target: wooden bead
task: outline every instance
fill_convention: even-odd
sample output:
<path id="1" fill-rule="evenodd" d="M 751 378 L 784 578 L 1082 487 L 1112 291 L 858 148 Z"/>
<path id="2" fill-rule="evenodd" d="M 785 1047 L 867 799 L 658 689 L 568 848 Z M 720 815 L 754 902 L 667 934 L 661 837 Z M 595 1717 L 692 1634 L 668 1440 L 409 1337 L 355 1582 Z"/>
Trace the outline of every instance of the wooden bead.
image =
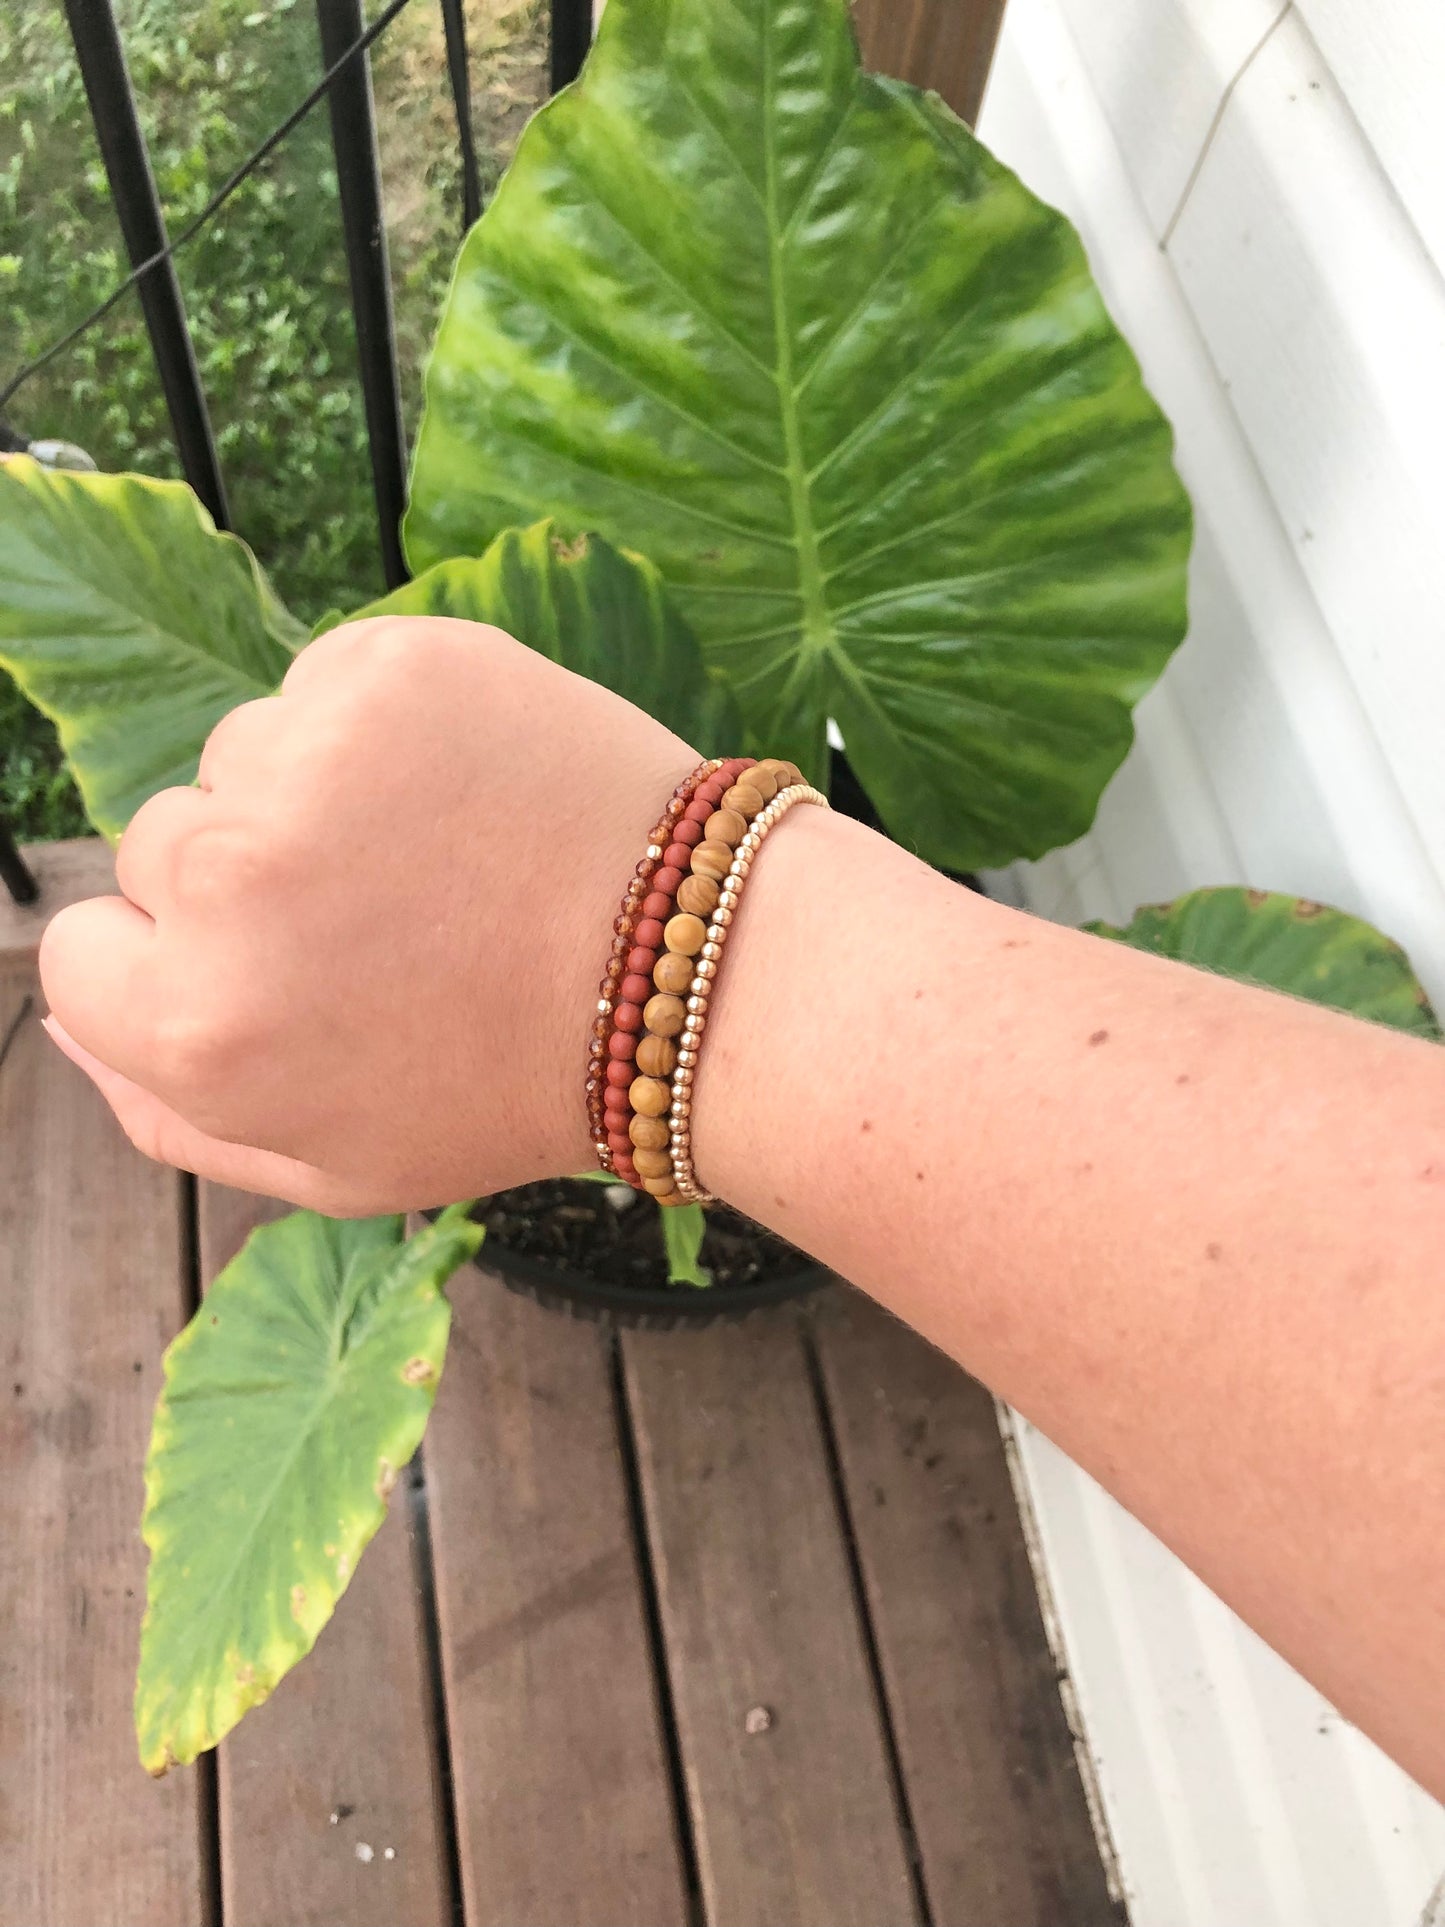
<path id="1" fill-rule="evenodd" d="M 723 807 L 735 811 L 749 821 L 759 813 L 764 806 L 764 799 L 756 789 L 742 783 L 733 786 L 725 792 L 721 800 Z"/>
<path id="2" fill-rule="evenodd" d="M 676 1065 L 678 1049 L 673 1041 L 660 1035 L 648 1035 L 639 1040 L 636 1057 L 637 1069 L 647 1075 L 663 1078 L 671 1075 Z"/>
<path id="3" fill-rule="evenodd" d="M 643 1075 L 635 1078 L 628 1092 L 633 1109 L 639 1116 L 660 1117 L 668 1110 L 671 1099 L 670 1088 L 666 1083 L 656 1078 Z"/>
<path id="4" fill-rule="evenodd" d="M 729 809 L 722 809 L 712 815 L 703 829 L 707 840 L 719 842 L 734 848 L 747 832 L 747 822 L 740 813 Z"/>
<path id="5" fill-rule="evenodd" d="M 682 1029 L 686 1014 L 686 1008 L 681 998 L 665 993 L 658 993 L 649 1000 L 643 1011 L 643 1020 L 650 1033 L 665 1038 L 675 1037 Z"/>
<path id="6" fill-rule="evenodd" d="M 693 971 L 692 961 L 688 957 L 670 952 L 660 957 L 652 974 L 652 984 L 658 991 L 673 995 L 683 995 L 688 989 Z"/>
<path id="7" fill-rule="evenodd" d="M 691 853 L 691 869 L 693 875 L 709 877 L 718 882 L 726 876 L 733 860 L 733 849 L 720 841 L 706 840 Z"/>
<path id="8" fill-rule="evenodd" d="M 749 769 L 739 780 L 740 786 L 754 790 L 762 799 L 764 805 L 772 800 L 776 794 L 779 786 L 776 778 L 768 772 L 765 766 L 760 764 Z"/>
<path id="9" fill-rule="evenodd" d="M 669 1125 L 660 1117 L 641 1116 L 633 1115 L 629 1127 L 630 1143 L 640 1149 L 661 1150 L 668 1144 L 670 1137 Z"/>
<path id="10" fill-rule="evenodd" d="M 651 1149 L 639 1147 L 633 1155 L 633 1161 L 638 1172 L 644 1179 L 667 1178 L 672 1182 L 672 1162 L 669 1152 L 664 1149 Z"/>
<path id="11" fill-rule="evenodd" d="M 676 1197 L 676 1183 L 669 1166 L 669 1175 L 643 1178 L 644 1189 L 660 1201 L 670 1201 Z"/>
<path id="12" fill-rule="evenodd" d="M 804 785 L 805 779 L 797 765 L 791 762 L 784 761 L 781 765 L 782 774 L 779 779 L 779 788 L 785 788 Z"/>
<path id="13" fill-rule="evenodd" d="M 683 913 L 672 916 L 664 928 L 664 943 L 669 951 L 688 956 L 697 955 L 707 938 L 706 926 L 701 917 L 690 913 Z"/>
<path id="14" fill-rule="evenodd" d="M 720 898 L 720 883 L 709 876 L 688 876 L 678 890 L 677 901 L 679 910 L 705 918 L 711 915 Z"/>

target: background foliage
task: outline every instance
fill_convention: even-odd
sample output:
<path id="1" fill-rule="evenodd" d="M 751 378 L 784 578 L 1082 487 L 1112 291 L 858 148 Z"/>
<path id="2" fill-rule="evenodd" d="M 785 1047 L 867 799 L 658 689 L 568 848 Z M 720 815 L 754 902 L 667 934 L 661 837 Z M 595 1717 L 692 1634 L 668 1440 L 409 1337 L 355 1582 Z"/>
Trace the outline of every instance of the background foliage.
<path id="1" fill-rule="evenodd" d="M 343 598 L 353 608 L 382 588 L 327 115 L 321 106 L 179 258 L 178 268 L 236 521 L 289 604 L 310 621 Z M 0 378 L 34 355 L 109 291 L 127 269 L 68 33 L 57 0 L 7 0 L 0 8 Z M 169 224 L 176 230 L 302 93 L 320 67 L 310 0 L 116 0 L 135 87 Z M 419 365 L 432 331 L 460 229 L 456 143 L 437 7 L 418 0 L 385 33 L 373 53 L 405 404 L 419 401 Z M 138 305 L 131 298 L 15 396 L 8 419 L 18 433 L 77 441 L 106 469 L 174 477 L 179 471 Z M 494 185 L 522 123 L 545 90 L 546 18 L 541 0 L 467 0 L 475 111 L 485 190 Z M 50 729 L 0 676 L 0 809 L 24 837 L 80 834 L 85 823 Z"/>

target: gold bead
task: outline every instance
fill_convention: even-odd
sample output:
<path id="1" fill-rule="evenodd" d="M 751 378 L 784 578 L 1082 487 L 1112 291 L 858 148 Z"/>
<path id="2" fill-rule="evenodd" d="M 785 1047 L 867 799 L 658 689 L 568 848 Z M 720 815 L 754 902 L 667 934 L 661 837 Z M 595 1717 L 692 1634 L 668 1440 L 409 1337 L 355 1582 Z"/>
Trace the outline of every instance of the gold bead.
<path id="1" fill-rule="evenodd" d="M 664 942 L 668 950 L 692 957 L 697 954 L 706 938 L 706 927 L 699 916 L 689 913 L 680 913 L 669 920 L 664 929 Z"/>
<path id="2" fill-rule="evenodd" d="M 685 1014 L 685 1008 L 680 996 L 659 992 L 650 999 L 643 1010 L 643 1022 L 650 1033 L 663 1038 L 675 1037 L 682 1028 Z"/>
<path id="3" fill-rule="evenodd" d="M 720 905 L 714 913 L 714 922 L 724 930 L 730 926 L 733 919 L 734 910 L 732 905 Z"/>
<path id="4" fill-rule="evenodd" d="M 678 1052 L 677 1064 L 679 1068 L 691 1068 L 698 1062 L 698 1052 L 684 1048 Z"/>
<path id="5" fill-rule="evenodd" d="M 704 943 L 700 954 L 703 959 L 715 962 L 722 954 L 721 945 L 714 939 L 710 939 Z"/>
<path id="6" fill-rule="evenodd" d="M 685 1008 L 688 1014 L 701 1014 L 706 1011 L 708 1000 L 705 995 L 695 994 L 688 997 Z"/>
<path id="7" fill-rule="evenodd" d="M 649 859 L 655 860 L 660 859 L 664 852 L 663 846 L 653 843 L 647 846 L 646 854 Z"/>
<path id="8" fill-rule="evenodd" d="M 717 964 L 715 960 L 705 959 L 698 964 L 696 976 L 704 982 L 709 982 L 716 976 Z"/>

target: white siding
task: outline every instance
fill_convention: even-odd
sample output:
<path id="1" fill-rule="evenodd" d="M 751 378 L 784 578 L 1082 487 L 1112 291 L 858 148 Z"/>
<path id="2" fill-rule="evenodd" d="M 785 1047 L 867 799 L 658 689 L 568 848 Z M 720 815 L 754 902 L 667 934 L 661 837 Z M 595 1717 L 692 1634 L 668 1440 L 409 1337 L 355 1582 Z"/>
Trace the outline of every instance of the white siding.
<path id="1" fill-rule="evenodd" d="M 1036 911 L 1068 921 L 1126 918 L 1136 905 L 1225 880 L 1301 892 L 1364 914 L 1406 944 L 1434 997 L 1445 1006 L 1445 341 L 1445 3 L 1433 0 L 1012 0 L 980 130 L 999 154 L 1079 224 L 1105 294 L 1173 423 L 1198 518 L 1190 639 L 1139 715 L 1139 743 L 1080 843 L 998 881 Z M 1019 1458 L 1137 1927 L 1416 1927 L 1445 1864 L 1445 1815 L 1334 1714 L 1148 1535 L 1029 1426 L 1019 1425 Z"/>

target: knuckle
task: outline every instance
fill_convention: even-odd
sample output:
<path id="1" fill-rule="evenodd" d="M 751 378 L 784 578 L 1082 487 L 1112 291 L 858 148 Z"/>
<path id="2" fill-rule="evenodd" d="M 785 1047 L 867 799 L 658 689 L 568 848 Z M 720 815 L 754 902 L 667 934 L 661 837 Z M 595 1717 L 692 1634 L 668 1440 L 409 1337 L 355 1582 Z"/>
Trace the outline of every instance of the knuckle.
<path id="1" fill-rule="evenodd" d="M 243 903 L 273 890 L 285 872 L 287 860 L 285 838 L 271 825 L 260 831 L 251 826 L 216 824 L 199 827 L 177 844 L 172 853 L 170 887 L 175 900 L 195 909 L 211 910 L 222 905 Z"/>

